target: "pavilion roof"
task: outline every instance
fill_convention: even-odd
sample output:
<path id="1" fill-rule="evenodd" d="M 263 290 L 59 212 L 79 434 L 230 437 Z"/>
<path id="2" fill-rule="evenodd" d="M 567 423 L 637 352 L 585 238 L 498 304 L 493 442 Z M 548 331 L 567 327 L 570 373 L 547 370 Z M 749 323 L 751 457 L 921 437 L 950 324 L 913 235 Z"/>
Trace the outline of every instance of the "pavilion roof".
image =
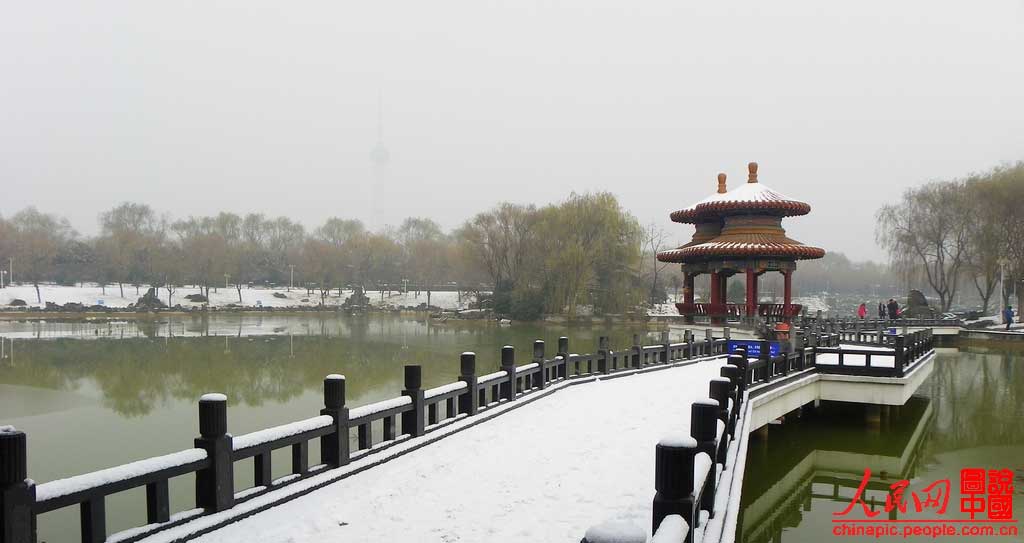
<path id="1" fill-rule="evenodd" d="M 671 221 L 683 223 L 693 223 L 738 213 L 763 212 L 778 216 L 797 216 L 809 213 L 811 205 L 787 196 L 757 181 L 757 163 L 751 162 L 748 166 L 748 182 L 729 191 L 725 191 L 724 174 L 719 174 L 719 192 L 689 206 L 671 213 Z"/>

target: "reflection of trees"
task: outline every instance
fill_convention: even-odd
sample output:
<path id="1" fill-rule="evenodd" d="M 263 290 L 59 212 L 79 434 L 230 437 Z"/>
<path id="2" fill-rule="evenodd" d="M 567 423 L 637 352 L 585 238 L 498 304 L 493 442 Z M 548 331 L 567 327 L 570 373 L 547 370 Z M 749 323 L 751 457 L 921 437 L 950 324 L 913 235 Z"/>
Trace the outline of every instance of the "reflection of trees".
<path id="1" fill-rule="evenodd" d="M 570 335 L 574 352 L 589 352 L 595 348 L 601 329 L 529 326 L 498 327 L 481 323 L 462 323 L 441 326 L 390 317 L 326 318 L 302 319 L 311 335 L 231 336 L 172 337 L 83 340 L 18 340 L 18 364 L 12 367 L 0 364 L 0 382 L 71 391 L 90 378 L 102 392 L 104 405 L 127 417 L 146 415 L 169 399 L 191 401 L 207 391 L 225 392 L 234 403 L 256 406 L 269 402 L 284 403 L 307 391 L 320 389 L 324 375 L 340 372 L 348 377 L 350 398 L 356 398 L 368 391 L 401 390 L 402 364 L 423 364 L 425 387 L 454 381 L 458 372 L 458 354 L 466 349 L 479 352 L 478 369 L 482 374 L 497 367 L 500 345 L 516 345 L 519 365 L 529 362 L 533 340 L 540 337 L 548 342 L 548 357 L 555 353 L 558 335 Z M 612 345 L 622 349 L 631 344 L 632 330 L 620 328 L 612 336 Z M 209 320 L 196 318 L 189 326 L 209 325 Z"/>
<path id="2" fill-rule="evenodd" d="M 1024 434 L 1024 419 L 1021 415 L 1021 403 L 1024 399 L 1024 383 L 1015 370 L 1015 365 L 1021 363 L 1021 356 L 1011 351 L 980 351 L 972 349 L 960 351 L 957 355 L 940 355 L 929 385 L 922 387 L 922 392 L 936 400 L 936 424 L 939 430 L 933 443 L 934 453 L 974 447 L 1020 443 Z"/>

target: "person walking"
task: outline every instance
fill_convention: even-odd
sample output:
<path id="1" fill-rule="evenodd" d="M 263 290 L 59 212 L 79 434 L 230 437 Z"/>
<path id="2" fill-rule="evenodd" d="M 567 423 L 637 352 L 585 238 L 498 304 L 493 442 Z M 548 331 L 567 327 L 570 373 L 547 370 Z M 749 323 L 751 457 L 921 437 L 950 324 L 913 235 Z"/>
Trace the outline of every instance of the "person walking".
<path id="1" fill-rule="evenodd" d="M 857 315 L 859 319 L 866 319 L 867 311 L 867 307 L 865 302 L 862 302 L 859 306 L 857 311 Z"/>
<path id="2" fill-rule="evenodd" d="M 1012 323 L 1014 314 L 1012 307 L 1013 306 L 1007 305 L 1003 312 L 1003 316 L 1006 326 L 1006 330 L 1009 331 Z"/>
<path id="3" fill-rule="evenodd" d="M 891 321 L 899 318 L 899 307 L 898 303 L 894 299 L 890 298 L 887 307 L 887 311 L 888 317 Z"/>
<path id="4" fill-rule="evenodd" d="M 886 317 L 886 307 L 884 303 L 885 302 L 880 301 L 878 304 L 878 318 L 884 320 Z"/>

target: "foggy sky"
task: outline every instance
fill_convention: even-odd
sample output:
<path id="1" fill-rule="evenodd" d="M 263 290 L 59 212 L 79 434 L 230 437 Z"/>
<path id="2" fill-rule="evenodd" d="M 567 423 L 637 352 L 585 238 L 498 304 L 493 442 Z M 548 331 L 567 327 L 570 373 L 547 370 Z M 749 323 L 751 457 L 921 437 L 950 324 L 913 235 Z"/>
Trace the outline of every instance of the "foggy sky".
<path id="1" fill-rule="evenodd" d="M 756 159 L 764 184 L 813 204 L 811 215 L 784 222 L 791 237 L 858 258 L 883 258 L 873 241 L 874 211 L 910 185 L 965 174 L 1024 157 L 1024 8 L 1020 1 L 953 2 L 759 2 L 742 7 L 678 1 L 610 2 L 605 0 L 472 2 L 7 2 L 0 23 L 0 209 L 5 218 L 27 205 L 67 215 L 82 234 L 96 233 L 96 214 L 124 200 L 144 202 L 177 218 L 226 210 L 292 216 L 311 228 L 329 216 L 355 217 L 377 226 L 411 215 L 430 216 L 448 228 L 502 200 L 541 204 L 561 200 L 571 192 L 610 190 L 643 222 L 657 221 L 683 241 L 693 229 L 669 222 L 668 213 L 714 192 L 717 172 L 728 172 L 730 188 L 745 181 L 745 164 Z M 369 153 L 377 142 L 377 95 L 383 96 L 383 141 L 392 156 L 387 167 L 375 173 Z"/>

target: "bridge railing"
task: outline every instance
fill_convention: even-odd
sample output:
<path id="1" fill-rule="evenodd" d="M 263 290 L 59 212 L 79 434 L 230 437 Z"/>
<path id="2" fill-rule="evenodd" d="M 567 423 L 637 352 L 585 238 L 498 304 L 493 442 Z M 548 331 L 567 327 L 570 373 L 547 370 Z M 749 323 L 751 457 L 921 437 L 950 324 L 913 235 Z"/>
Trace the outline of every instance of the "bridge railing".
<path id="1" fill-rule="evenodd" d="M 37 516 L 54 510 L 77 506 L 80 514 L 81 542 L 98 543 L 107 540 L 105 498 L 115 493 L 146 487 L 146 525 L 117 534 L 118 542 L 130 542 L 206 514 L 224 511 L 268 492 L 326 470 L 340 467 L 409 439 L 426 435 L 464 417 L 473 416 L 560 382 L 600 374 L 624 372 L 726 353 L 727 339 L 713 337 L 709 329 L 702 340 L 687 331 L 683 342 L 671 343 L 667 332 L 662 333 L 660 343 L 644 346 L 635 334 L 632 347 L 612 350 L 607 337 L 601 336 L 596 353 L 570 354 L 568 337 L 559 338 L 557 355 L 548 359 L 543 340 L 534 341 L 531 362 L 516 367 L 514 347 L 502 347 L 499 370 L 478 377 L 475 352 L 462 353 L 457 382 L 423 390 L 421 366 L 411 365 L 404 367 L 404 386 L 400 396 L 350 409 L 346 404 L 346 381 L 344 375 L 330 374 L 323 381 L 324 407 L 316 417 L 237 436 L 227 433 L 228 398 L 222 394 L 205 394 L 198 402 L 200 435 L 191 449 L 38 485 L 27 477 L 27 435 L 10 427 L 0 427 L 0 543 L 31 543 L 35 541 Z M 195 473 L 195 508 L 172 514 L 170 508 L 169 479 Z M 253 486 L 247 489 L 235 489 L 234 471 L 236 463 L 252 458 Z M 290 448 L 290 474 L 272 479 L 272 452 Z M 321 464 L 309 466 L 309 442 L 319 439 Z"/>
<path id="2" fill-rule="evenodd" d="M 747 384 L 765 384 L 794 373 L 812 369 L 820 373 L 886 377 L 903 377 L 934 349 L 934 337 L 932 329 L 923 329 L 906 335 L 890 336 L 877 348 L 875 343 L 867 342 L 863 345 L 849 345 L 852 336 L 846 333 L 798 334 L 795 349 L 770 357 L 767 344 L 762 345 L 758 359 L 739 363 Z"/>
<path id="3" fill-rule="evenodd" d="M 710 379 L 708 397 L 694 401 L 690 405 L 690 434 L 681 433 L 665 436 L 655 447 L 655 493 L 652 510 L 652 543 L 689 543 L 702 536 L 713 523 L 722 527 L 727 501 L 722 499 L 730 490 L 723 485 L 732 479 L 729 472 L 744 460 L 737 455 L 738 442 L 736 435 L 746 391 L 737 362 L 746 355 L 730 355 L 729 362 L 720 369 L 720 377 Z M 605 524 L 595 526 L 588 530 L 581 543 L 646 543 L 646 532 L 638 527 L 631 529 Z"/>
<path id="4" fill-rule="evenodd" d="M 851 331 L 858 329 L 865 331 L 890 330 L 894 328 L 899 329 L 905 326 L 914 328 L 929 327 L 963 326 L 963 321 L 959 318 L 954 319 L 936 318 L 904 318 L 890 319 L 868 318 L 863 319 L 852 317 L 837 317 L 827 318 L 803 315 L 793 320 L 796 326 L 803 329 L 815 329 L 835 332 L 842 331 Z"/>

